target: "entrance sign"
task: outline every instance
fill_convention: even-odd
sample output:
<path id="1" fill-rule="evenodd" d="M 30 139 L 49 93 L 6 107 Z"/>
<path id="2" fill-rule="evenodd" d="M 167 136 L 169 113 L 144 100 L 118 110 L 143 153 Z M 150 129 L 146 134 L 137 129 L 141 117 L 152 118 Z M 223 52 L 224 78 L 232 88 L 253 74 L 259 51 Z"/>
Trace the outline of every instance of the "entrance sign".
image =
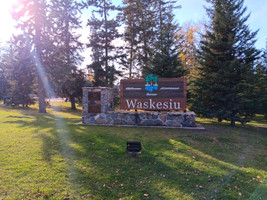
<path id="1" fill-rule="evenodd" d="M 186 78 L 156 78 L 158 77 L 151 74 L 143 79 L 125 79 L 121 80 L 120 85 L 120 108 L 123 109 L 146 110 L 172 110 L 176 111 L 181 110 L 186 110 Z"/>

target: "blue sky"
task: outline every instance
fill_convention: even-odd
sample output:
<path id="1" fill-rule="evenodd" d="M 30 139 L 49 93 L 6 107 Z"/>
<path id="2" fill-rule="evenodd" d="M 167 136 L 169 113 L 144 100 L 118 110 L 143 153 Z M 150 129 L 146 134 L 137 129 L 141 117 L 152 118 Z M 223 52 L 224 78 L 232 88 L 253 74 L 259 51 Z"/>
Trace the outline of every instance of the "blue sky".
<path id="1" fill-rule="evenodd" d="M 251 13 L 251 15 L 247 22 L 247 23 L 252 31 L 255 31 L 259 29 L 259 31 L 257 37 L 258 40 L 256 44 L 256 47 L 260 49 L 266 47 L 267 31 L 267 0 L 244 0 L 244 4 L 247 8 L 247 14 Z M 174 12 L 176 16 L 176 20 L 181 26 L 185 23 L 201 23 L 208 20 L 204 6 L 209 6 L 209 4 L 204 0 L 177 0 L 177 5 L 181 5 L 183 7 L 180 9 L 178 9 Z M 121 4 L 122 0 L 113 0 L 113 2 L 117 4 L 117 5 Z"/>
<path id="2" fill-rule="evenodd" d="M 244 0 L 244 4 L 247 8 L 247 14 L 251 13 L 251 15 L 247 22 L 251 30 L 254 31 L 259 30 L 257 37 L 258 41 L 257 40 L 256 46 L 259 50 L 266 47 L 267 32 L 267 0 Z M 208 20 L 205 10 L 203 6 L 207 4 L 205 0 L 177 0 L 177 5 L 181 5 L 183 8 L 175 10 L 176 20 L 178 22 L 182 25 L 185 23 L 201 23 Z M 0 42 L 8 40 L 14 30 L 13 27 L 14 23 L 11 18 L 9 11 L 11 4 L 16 0 L 2 0 L 0 4 L 0 25 L 2 28 L 0 32 Z M 111 0 L 117 4 L 121 4 L 122 0 Z M 87 38 L 87 34 L 83 37 Z M 86 19 L 84 23 L 86 25 Z M 85 32 L 87 31 L 85 28 Z"/>
<path id="3" fill-rule="evenodd" d="M 267 31 L 267 0 L 245 0 L 243 5 L 247 7 L 247 14 L 251 13 L 250 17 L 247 22 L 247 23 L 252 31 L 255 31 L 259 29 L 258 35 L 257 36 L 257 40 L 256 47 L 260 49 L 266 47 Z M 208 5 L 205 0 L 177 0 L 177 4 L 182 6 L 182 8 L 175 11 L 176 19 L 180 24 L 181 26 L 182 24 L 191 22 L 194 23 L 200 23 L 206 20 L 207 21 L 208 20 L 205 9 L 204 10 L 204 5 L 206 6 Z"/>

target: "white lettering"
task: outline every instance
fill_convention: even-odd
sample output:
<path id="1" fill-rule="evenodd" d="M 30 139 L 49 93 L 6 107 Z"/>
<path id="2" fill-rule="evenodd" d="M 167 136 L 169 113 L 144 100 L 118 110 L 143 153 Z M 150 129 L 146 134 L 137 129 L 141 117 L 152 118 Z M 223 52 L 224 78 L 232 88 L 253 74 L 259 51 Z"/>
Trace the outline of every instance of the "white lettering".
<path id="1" fill-rule="evenodd" d="M 160 90 L 179 90 L 181 88 L 177 87 L 161 87 Z"/>
<path id="2" fill-rule="evenodd" d="M 157 96 L 157 94 L 153 94 L 147 93 L 146 96 Z"/>
<path id="3" fill-rule="evenodd" d="M 143 101 L 145 102 L 139 101 L 137 101 L 137 99 L 132 100 L 126 99 L 126 101 L 128 109 L 141 109 L 148 110 L 146 109 L 154 110 L 158 110 L 162 109 L 167 110 L 177 110 L 181 109 L 181 103 L 179 102 L 174 102 L 173 99 L 170 99 L 169 102 L 162 102 L 158 101 L 154 102 L 153 99 L 149 99 L 149 101 Z"/>
<path id="4" fill-rule="evenodd" d="M 144 102 L 144 109 L 148 109 L 148 102 Z"/>
<path id="5" fill-rule="evenodd" d="M 140 109 L 142 109 L 142 102 L 138 102 L 137 104 L 137 108 Z"/>
<path id="6" fill-rule="evenodd" d="M 155 105 L 154 107 L 155 104 L 156 103 L 151 100 L 153 99 L 149 99 L 150 103 L 150 109 L 153 109 L 151 108 L 155 109 Z"/>
<path id="7" fill-rule="evenodd" d="M 168 102 L 164 102 L 163 105 L 163 109 L 168 109 Z"/>
<path id="8" fill-rule="evenodd" d="M 132 107 L 134 109 L 136 105 L 137 100 L 135 99 L 134 103 L 133 100 L 130 100 L 130 104 L 128 100 L 126 100 L 128 108 L 129 109 Z"/>
<path id="9" fill-rule="evenodd" d="M 130 87 L 126 87 L 126 90 L 142 90 L 142 88 L 138 88 Z"/>
<path id="10" fill-rule="evenodd" d="M 174 109 L 180 109 L 180 102 L 174 102 Z"/>
<path id="11" fill-rule="evenodd" d="M 157 109 L 162 109 L 162 102 L 157 102 L 157 104 L 156 105 Z"/>
<path id="12" fill-rule="evenodd" d="M 174 109 L 172 107 L 172 99 L 170 99 L 170 107 L 169 105 L 170 109 Z"/>

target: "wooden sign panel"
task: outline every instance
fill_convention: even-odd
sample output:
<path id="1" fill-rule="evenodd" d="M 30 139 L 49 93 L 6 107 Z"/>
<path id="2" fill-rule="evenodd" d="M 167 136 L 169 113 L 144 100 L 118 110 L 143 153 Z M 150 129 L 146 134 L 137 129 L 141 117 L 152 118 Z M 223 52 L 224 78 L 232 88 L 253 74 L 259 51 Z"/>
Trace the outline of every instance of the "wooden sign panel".
<path id="1" fill-rule="evenodd" d="M 127 79 L 121 80 L 120 85 L 120 108 L 123 109 L 146 110 L 173 110 L 177 111 L 182 110 L 186 110 L 186 89 L 187 85 L 186 83 L 186 79 L 182 78 L 156 79 L 158 78 L 147 79 L 147 76 L 146 79 Z"/>
<path id="2" fill-rule="evenodd" d="M 88 92 L 88 100 L 91 101 L 91 100 L 96 101 L 100 101 L 101 99 L 101 92 Z"/>
<path id="3" fill-rule="evenodd" d="M 101 104 L 89 104 L 88 107 L 88 113 L 101 113 Z"/>

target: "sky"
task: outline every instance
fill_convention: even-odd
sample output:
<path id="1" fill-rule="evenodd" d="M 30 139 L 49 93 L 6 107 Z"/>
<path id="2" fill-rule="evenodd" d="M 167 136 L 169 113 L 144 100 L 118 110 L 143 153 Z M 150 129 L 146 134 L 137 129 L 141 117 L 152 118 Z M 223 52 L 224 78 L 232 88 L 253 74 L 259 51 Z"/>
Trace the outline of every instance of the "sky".
<path id="1" fill-rule="evenodd" d="M 244 6 L 246 6 L 247 10 L 246 14 L 251 14 L 247 22 L 247 23 L 252 31 L 255 31 L 259 29 L 257 36 L 256 48 L 260 49 L 265 48 L 266 48 L 267 32 L 267 0 L 245 0 L 244 2 Z M 204 6 L 209 6 L 209 4 L 207 4 L 205 0 L 177 0 L 177 4 L 182 6 L 182 8 L 175 11 L 176 20 L 178 21 L 181 26 L 185 23 L 200 23 L 208 20 Z"/>
<path id="2" fill-rule="evenodd" d="M 251 15 L 247 22 L 251 30 L 254 31 L 259 30 L 257 37 L 258 40 L 256 44 L 256 48 L 261 49 L 266 47 L 267 31 L 267 0 L 245 0 L 243 5 L 247 7 L 247 14 L 251 13 Z M 181 25 L 188 23 L 201 23 L 208 20 L 207 15 L 206 17 L 206 12 L 203 6 L 207 4 L 205 0 L 177 0 L 177 5 L 181 5 L 182 8 L 175 10 L 176 21 Z M 0 34 L 0 41 L 5 42 L 4 41 L 8 40 L 14 31 L 14 23 L 10 14 L 9 11 L 11 8 L 12 3 L 18 0 L 1 0 L 0 7 L 0 27 L 1 25 Z M 122 0 L 112 0 L 116 5 L 121 4 Z"/>

